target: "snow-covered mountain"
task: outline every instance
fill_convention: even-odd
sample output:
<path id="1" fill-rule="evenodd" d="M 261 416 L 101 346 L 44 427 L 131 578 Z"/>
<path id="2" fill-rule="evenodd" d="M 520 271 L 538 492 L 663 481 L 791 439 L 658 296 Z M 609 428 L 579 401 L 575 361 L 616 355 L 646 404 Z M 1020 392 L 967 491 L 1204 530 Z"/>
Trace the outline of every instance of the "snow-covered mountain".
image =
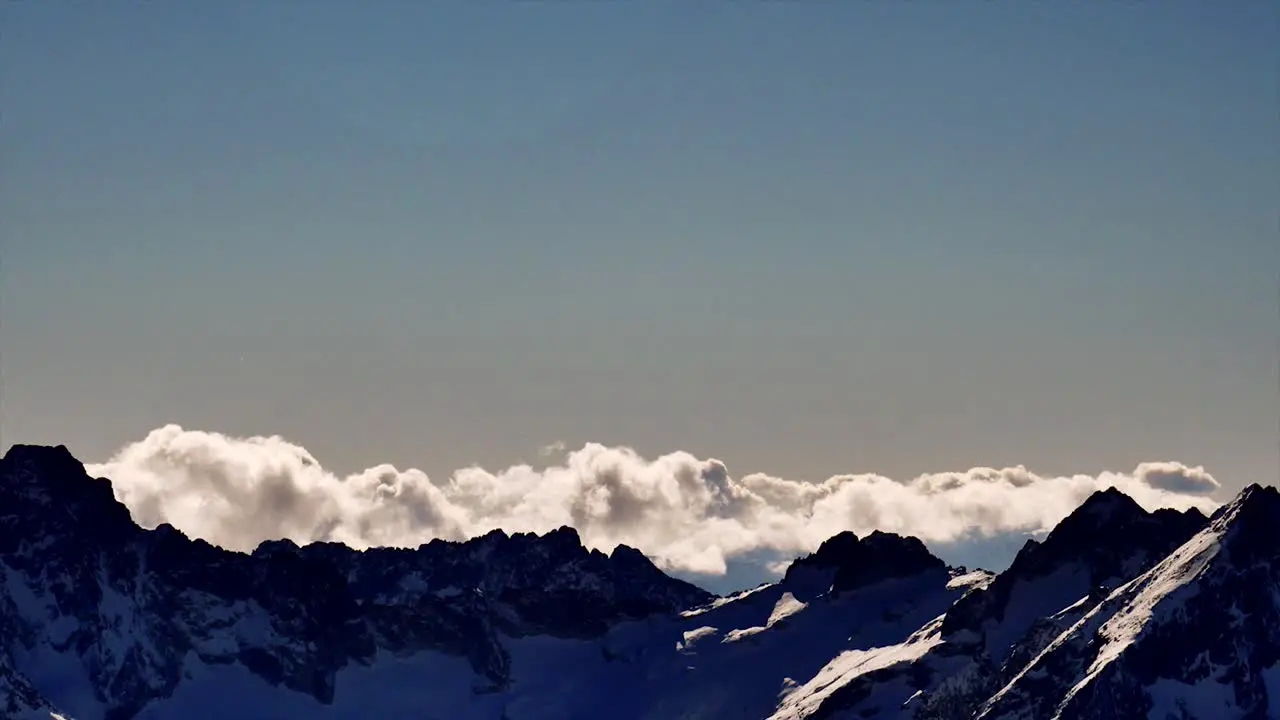
<path id="1" fill-rule="evenodd" d="M 1251 718 L 1280 718 L 1280 491 L 1253 485 L 1213 516 L 1208 526 L 1144 573 L 1120 586 L 1080 616 L 1023 667 L 982 707 L 980 718 Z"/>
<path id="2" fill-rule="evenodd" d="M 1209 520 L 1195 511 L 1148 513 L 1116 490 L 1097 493 L 1040 542 L 1030 541 L 1003 574 L 948 568 L 913 537 L 840 533 L 790 567 L 781 581 L 721 599 L 664 574 L 636 550 L 621 546 L 608 555 L 585 549 L 569 527 L 541 536 L 494 533 L 463 543 L 434 541 L 415 550 L 381 549 L 358 552 L 333 544 L 265 543 L 249 555 L 222 550 L 166 526 L 147 531 L 135 525 L 106 480 L 90 478 L 65 448 L 14 446 L 0 464 L 0 717 L 91 720 L 182 718 L 426 718 L 520 720 L 563 718 L 715 718 L 793 720 L 804 718 L 1280 718 L 1280 534 L 1280 493 L 1253 486 Z"/>

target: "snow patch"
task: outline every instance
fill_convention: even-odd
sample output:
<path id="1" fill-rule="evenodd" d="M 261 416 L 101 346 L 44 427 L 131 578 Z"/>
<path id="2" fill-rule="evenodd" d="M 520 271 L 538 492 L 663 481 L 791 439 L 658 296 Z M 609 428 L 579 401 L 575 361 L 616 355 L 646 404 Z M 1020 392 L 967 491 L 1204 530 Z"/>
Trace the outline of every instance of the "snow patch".
<path id="1" fill-rule="evenodd" d="M 1049 617 L 1056 619 L 1063 618 L 1072 614 L 1086 606 L 1090 598 L 1090 595 L 1085 595 L 1074 602 L 1055 613 Z"/>
<path id="2" fill-rule="evenodd" d="M 677 650 L 683 650 L 690 649 L 700 639 L 706 637 L 713 636 L 718 632 L 717 628 L 710 626 L 702 626 L 683 633 L 681 642 L 677 644 Z"/>
<path id="3" fill-rule="evenodd" d="M 729 603 L 736 602 L 755 594 L 776 587 L 776 584 L 765 584 L 750 589 L 731 594 L 727 596 L 718 598 L 704 606 L 684 611 L 679 614 L 683 617 L 692 617 L 706 613 L 724 606 Z"/>
<path id="4" fill-rule="evenodd" d="M 773 610 L 766 624 L 767 627 L 771 627 L 777 623 L 807 607 L 807 604 L 798 600 L 789 592 L 784 592 L 775 605 Z"/>
<path id="5" fill-rule="evenodd" d="M 959 589 L 972 590 L 984 588 L 995 578 L 995 574 L 982 570 L 977 570 L 961 574 L 951 578 L 947 584 L 947 589 Z"/>

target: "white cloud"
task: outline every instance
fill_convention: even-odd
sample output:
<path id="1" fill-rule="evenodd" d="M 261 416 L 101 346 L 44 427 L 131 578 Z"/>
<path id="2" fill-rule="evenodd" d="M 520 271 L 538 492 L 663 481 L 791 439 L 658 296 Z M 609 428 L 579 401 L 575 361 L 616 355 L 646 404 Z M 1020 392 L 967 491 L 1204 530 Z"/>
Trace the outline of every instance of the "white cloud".
<path id="1" fill-rule="evenodd" d="M 1215 509 L 1219 504 L 1206 495 L 1220 486 L 1204 469 L 1169 462 L 1143 463 L 1130 474 L 1106 473 L 1096 476 L 1040 477 L 1021 467 L 932 474 L 901 482 L 877 475 L 840 475 L 815 484 L 757 474 L 734 478 L 721 462 L 676 452 L 647 460 L 628 448 L 588 444 L 539 469 L 523 464 L 494 473 L 478 467 L 464 468 L 446 479 L 432 480 L 420 471 L 382 465 L 343 478 L 326 471 L 306 449 L 275 436 L 240 438 L 168 425 L 125 447 L 106 463 L 87 466 L 91 474 L 112 478 L 116 495 L 146 528 L 167 522 L 190 534 L 231 549 L 250 550 L 265 539 L 286 537 L 300 543 L 329 539 L 357 547 L 385 545 L 416 546 L 433 538 L 462 539 L 493 530 L 544 532 L 566 524 L 576 527 L 586 545 L 608 551 L 620 542 L 640 548 L 665 569 L 708 574 L 724 574 L 727 561 L 760 551 L 792 555 L 813 550 L 824 539 L 846 528 L 862 535 L 874 529 L 918 536 L 927 542 L 950 542 L 967 537 L 1036 532 L 1050 529 L 1095 490 L 1116 486 L 1149 510 L 1161 507 Z"/>
<path id="2" fill-rule="evenodd" d="M 1161 462 L 1141 463 L 1133 473 L 1141 482 L 1152 487 L 1175 493 L 1190 493 L 1194 494 L 1211 493 L 1221 488 L 1220 483 L 1201 466 L 1188 467 L 1179 463 Z"/>
<path id="3" fill-rule="evenodd" d="M 565 452 L 568 446 L 562 441 L 557 441 L 543 447 L 539 451 L 539 456 L 545 458 L 559 455 Z"/>

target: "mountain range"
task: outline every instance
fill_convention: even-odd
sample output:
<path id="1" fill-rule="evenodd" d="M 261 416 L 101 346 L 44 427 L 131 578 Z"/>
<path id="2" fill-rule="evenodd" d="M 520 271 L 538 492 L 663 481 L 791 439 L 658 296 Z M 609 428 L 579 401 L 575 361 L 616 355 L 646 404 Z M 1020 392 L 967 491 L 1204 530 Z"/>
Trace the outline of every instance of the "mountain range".
<path id="1" fill-rule="evenodd" d="M 885 533 L 839 533 L 791 564 L 780 581 L 721 598 L 664 573 L 636 549 L 621 545 L 608 554 L 586 549 L 571 527 L 541 535 L 492 533 L 464 542 L 433 541 L 414 549 L 353 550 L 339 544 L 268 541 L 247 555 L 218 548 L 167 525 L 143 530 L 115 498 L 109 480 L 92 478 L 66 448 L 18 445 L 0 461 L 0 716 L 16 719 L 120 720 L 172 718 L 430 718 L 451 720 L 891 718 L 901 720 L 1136 718 L 1280 719 L 1280 492 L 1252 484 L 1209 518 L 1194 510 L 1148 512 L 1117 489 L 1095 493 L 1040 541 L 1030 540 L 1001 574 L 946 566 L 917 539 Z"/>

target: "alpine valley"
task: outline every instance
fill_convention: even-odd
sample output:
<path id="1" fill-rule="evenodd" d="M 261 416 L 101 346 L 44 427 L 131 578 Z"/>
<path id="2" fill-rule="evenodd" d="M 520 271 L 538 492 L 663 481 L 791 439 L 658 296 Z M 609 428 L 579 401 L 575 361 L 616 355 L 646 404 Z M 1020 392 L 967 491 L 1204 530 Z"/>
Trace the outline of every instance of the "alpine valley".
<path id="1" fill-rule="evenodd" d="M 388 718 L 455 720 L 892 718 L 901 720 L 1142 718 L 1207 720 L 1280 718 L 1280 492 L 1252 485 L 1209 518 L 1193 510 L 1148 512 L 1118 490 L 1098 491 L 1041 541 L 1029 540 L 1002 574 L 949 568 L 914 537 L 841 533 L 791 564 L 781 581 L 722 598 L 666 575 L 635 549 L 620 545 L 608 555 L 585 548 L 570 527 L 541 535 L 492 533 L 459 544 L 436 540 L 415 549 L 352 550 L 342 545 L 267 542 L 248 555 L 220 549 L 165 525 L 147 531 L 135 524 L 106 479 L 93 479 L 64 447 L 14 446 L 0 462 L 0 716 L 17 720 Z"/>

